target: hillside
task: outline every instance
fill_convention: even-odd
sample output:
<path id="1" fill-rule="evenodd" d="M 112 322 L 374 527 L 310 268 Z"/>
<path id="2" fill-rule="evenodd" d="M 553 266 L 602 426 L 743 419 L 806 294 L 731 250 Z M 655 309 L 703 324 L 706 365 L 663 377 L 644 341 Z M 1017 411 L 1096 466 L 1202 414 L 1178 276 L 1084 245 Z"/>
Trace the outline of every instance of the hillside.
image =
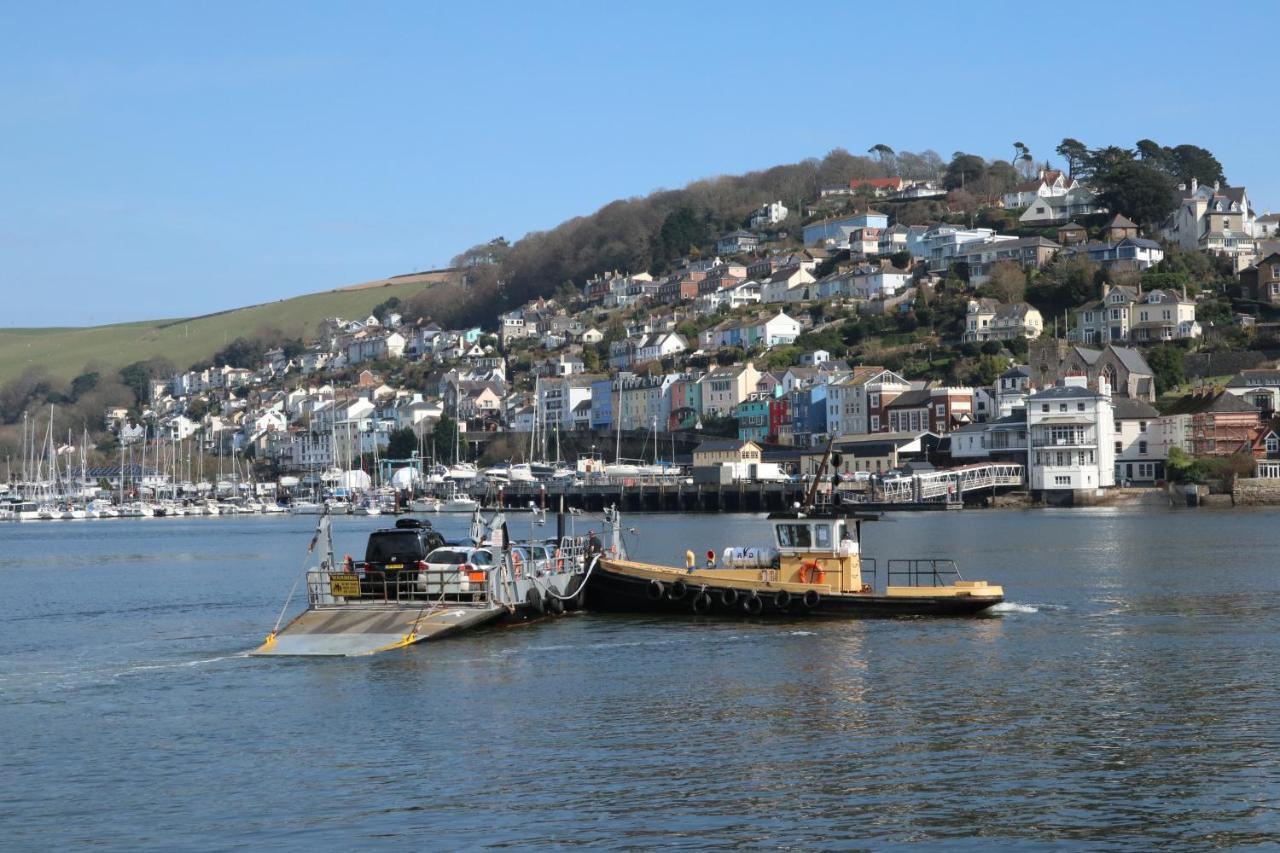
<path id="1" fill-rule="evenodd" d="M 0 329 L 0 385 L 17 377 L 30 366 L 43 366 L 54 378 L 68 380 L 79 374 L 86 365 L 96 364 L 113 372 L 124 365 L 154 357 L 166 357 L 181 368 L 209 357 L 237 337 L 277 330 L 286 337 L 310 337 L 319 322 L 328 316 L 361 317 L 393 295 L 404 301 L 423 290 L 425 286 L 444 280 L 446 273 L 430 272 L 363 283 L 333 290 L 198 317 L 147 321 L 94 327 L 62 328 Z"/>

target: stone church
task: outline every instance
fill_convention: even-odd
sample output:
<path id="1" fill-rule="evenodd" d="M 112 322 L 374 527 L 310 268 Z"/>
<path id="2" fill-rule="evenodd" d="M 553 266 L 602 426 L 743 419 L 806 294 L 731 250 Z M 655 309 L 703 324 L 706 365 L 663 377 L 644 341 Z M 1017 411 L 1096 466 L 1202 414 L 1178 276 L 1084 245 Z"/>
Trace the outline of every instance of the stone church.
<path id="1" fill-rule="evenodd" d="M 1070 374 L 1085 374 L 1089 388 L 1098 391 L 1098 377 L 1105 377 L 1113 395 L 1154 403 L 1156 399 L 1154 373 L 1140 352 L 1133 348 L 1111 345 L 1101 350 L 1092 349 L 1057 339 L 1043 337 L 1029 342 L 1028 363 L 1031 384 L 1039 389 L 1051 388 L 1058 379 Z"/>

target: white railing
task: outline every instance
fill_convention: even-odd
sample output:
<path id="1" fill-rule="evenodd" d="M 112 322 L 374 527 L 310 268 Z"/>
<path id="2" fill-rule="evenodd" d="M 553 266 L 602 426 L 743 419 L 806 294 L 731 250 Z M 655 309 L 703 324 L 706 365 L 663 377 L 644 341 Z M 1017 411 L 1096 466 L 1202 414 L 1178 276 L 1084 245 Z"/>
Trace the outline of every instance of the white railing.
<path id="1" fill-rule="evenodd" d="M 909 503 L 935 501 L 940 499 L 959 501 L 966 492 L 1003 487 L 1019 487 L 1025 483 L 1025 469 L 1023 465 L 1014 463 L 987 463 L 942 470 L 874 483 L 873 500 L 889 503 Z"/>

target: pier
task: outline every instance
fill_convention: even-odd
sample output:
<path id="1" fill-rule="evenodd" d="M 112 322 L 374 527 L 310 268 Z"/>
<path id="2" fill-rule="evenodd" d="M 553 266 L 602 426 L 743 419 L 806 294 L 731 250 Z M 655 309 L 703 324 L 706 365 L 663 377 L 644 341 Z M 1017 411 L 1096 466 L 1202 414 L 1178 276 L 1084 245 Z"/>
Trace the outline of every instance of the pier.
<path id="1" fill-rule="evenodd" d="M 498 493 L 505 509 L 525 509 L 531 504 L 557 509 L 563 495 L 564 507 L 597 513 L 612 505 L 627 513 L 665 513 L 770 512 L 784 510 L 805 501 L 810 482 L 739 482 L 723 484 L 692 483 L 686 479 L 648 480 L 636 478 L 585 484 L 518 482 L 504 485 Z M 891 480 L 841 484 L 840 502 L 881 511 L 936 511 L 962 508 L 966 502 L 1024 487 L 1025 473 L 1023 465 L 999 463 L 975 465 L 929 472 Z M 472 493 L 478 499 L 493 499 L 492 486 Z M 821 497 L 829 500 L 829 491 L 822 491 Z"/>

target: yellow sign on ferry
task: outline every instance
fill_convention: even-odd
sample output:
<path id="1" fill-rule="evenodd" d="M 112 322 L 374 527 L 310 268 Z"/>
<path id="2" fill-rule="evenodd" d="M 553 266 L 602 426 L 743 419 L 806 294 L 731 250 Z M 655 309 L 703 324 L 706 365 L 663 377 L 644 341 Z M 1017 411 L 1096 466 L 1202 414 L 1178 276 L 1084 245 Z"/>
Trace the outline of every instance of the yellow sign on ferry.
<path id="1" fill-rule="evenodd" d="M 332 573 L 329 575 L 330 581 L 330 593 L 336 597 L 360 597 L 359 579 L 358 575 L 347 573 Z"/>

